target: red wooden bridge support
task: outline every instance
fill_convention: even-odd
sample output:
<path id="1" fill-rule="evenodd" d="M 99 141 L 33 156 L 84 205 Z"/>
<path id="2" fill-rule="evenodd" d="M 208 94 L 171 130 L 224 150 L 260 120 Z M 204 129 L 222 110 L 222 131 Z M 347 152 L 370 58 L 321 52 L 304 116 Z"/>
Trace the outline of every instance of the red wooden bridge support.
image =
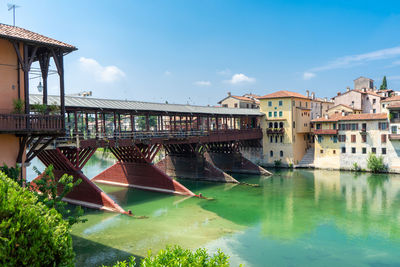
<path id="1" fill-rule="evenodd" d="M 83 181 L 69 193 L 63 200 L 72 204 L 78 205 L 86 207 L 122 213 L 126 213 L 123 209 L 89 179 L 83 174 L 81 170 L 96 150 L 96 148 L 85 148 L 81 149 L 73 147 L 62 147 L 54 149 L 48 150 L 43 150 L 37 157 L 48 167 L 51 163 L 54 167 L 54 174 L 56 179 L 58 180 L 65 174 L 73 176 L 75 182 L 78 178 Z M 63 188 L 58 188 L 59 194 Z M 41 175 L 35 179 L 35 180 L 41 178 Z"/>
<path id="2" fill-rule="evenodd" d="M 168 175 L 173 177 L 177 177 L 187 179 L 210 181 L 215 182 L 238 183 L 238 181 L 228 174 L 216 166 L 214 164 L 209 158 L 205 157 L 203 152 L 206 146 L 197 144 L 173 144 L 169 145 L 164 145 L 167 154 L 165 158 L 155 165 Z"/>
<path id="3" fill-rule="evenodd" d="M 134 144 L 129 146 L 125 146 L 111 147 L 110 150 L 118 160 L 118 162 L 101 173 L 91 180 L 95 182 L 119 186 L 129 187 L 153 191 L 191 196 L 195 196 L 195 194 L 152 164 L 154 158 L 162 147 L 162 144 Z"/>
<path id="4" fill-rule="evenodd" d="M 240 148 L 243 144 L 240 142 L 233 141 L 229 142 L 225 142 L 211 143 L 207 144 L 207 150 L 204 154 L 205 158 L 219 168 L 224 171 L 230 173 L 251 174 L 268 176 L 273 174 L 268 171 L 254 163 L 244 157 L 240 151 Z M 257 141 L 253 144 L 246 143 L 246 145 L 258 146 Z"/>

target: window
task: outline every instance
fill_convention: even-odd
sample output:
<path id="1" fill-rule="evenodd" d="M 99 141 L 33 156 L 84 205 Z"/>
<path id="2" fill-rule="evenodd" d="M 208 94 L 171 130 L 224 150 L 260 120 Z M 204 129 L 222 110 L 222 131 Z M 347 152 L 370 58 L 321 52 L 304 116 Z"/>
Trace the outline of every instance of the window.
<path id="1" fill-rule="evenodd" d="M 274 128 L 278 128 L 278 122 L 275 122 L 274 124 Z"/>
<path id="2" fill-rule="evenodd" d="M 336 154 L 336 150 L 333 150 L 333 154 Z"/>
<path id="3" fill-rule="evenodd" d="M 323 150 L 320 150 L 320 154 L 323 154 Z"/>
<path id="4" fill-rule="evenodd" d="M 353 123 L 352 125 L 351 123 L 351 130 L 358 130 L 358 124 Z"/>
<path id="5" fill-rule="evenodd" d="M 378 124 L 378 128 L 381 130 L 387 130 L 388 128 L 388 123 L 386 122 L 379 122 Z"/>
<path id="6" fill-rule="evenodd" d="M 273 157 L 273 151 L 271 149 L 270 153 L 270 157 Z"/>
<path id="7" fill-rule="evenodd" d="M 268 106 L 271 107 L 272 105 L 272 101 L 268 101 Z"/>
<path id="8" fill-rule="evenodd" d="M 373 113 L 376 113 L 376 109 L 373 109 Z"/>
<path id="9" fill-rule="evenodd" d="M 365 131 L 366 131 L 367 127 L 367 124 L 366 123 L 362 123 L 362 130 Z"/>
<path id="10" fill-rule="evenodd" d="M 306 107 L 308 107 L 308 102 L 306 102 Z"/>
<path id="11" fill-rule="evenodd" d="M 273 136 L 271 134 L 270 139 L 270 143 L 273 143 Z"/>
<path id="12" fill-rule="evenodd" d="M 270 117 L 272 117 L 272 112 L 269 112 L 268 115 Z"/>
<path id="13" fill-rule="evenodd" d="M 279 111 L 279 117 L 282 117 L 283 114 L 282 111 Z"/>
<path id="14" fill-rule="evenodd" d="M 277 111 L 274 111 L 274 117 L 277 117 Z"/>
<path id="15" fill-rule="evenodd" d="M 337 143 L 338 139 L 336 135 L 334 136 L 333 137 L 333 143 Z"/>
<path id="16" fill-rule="evenodd" d="M 273 123 L 271 121 L 269 124 L 269 128 L 273 128 Z"/>
<path id="17" fill-rule="evenodd" d="M 283 136 L 280 136 L 280 142 L 283 143 Z"/>
<path id="18" fill-rule="evenodd" d="M 373 104 L 376 104 L 376 99 L 373 99 Z M 374 113 L 375 113 L 375 112 L 374 111 Z"/>
<path id="19" fill-rule="evenodd" d="M 386 154 L 386 148 L 382 148 L 382 154 Z"/>
<path id="20" fill-rule="evenodd" d="M 351 105 L 354 106 L 354 101 L 353 102 L 352 100 Z"/>
<path id="21" fill-rule="evenodd" d="M 336 130 L 336 124 L 334 122 L 333 127 L 333 129 Z"/>
<path id="22" fill-rule="evenodd" d="M 295 101 L 293 99 L 292 104 L 294 107 L 295 105 Z"/>
<path id="23" fill-rule="evenodd" d="M 228 107 L 228 105 L 226 104 L 221 105 L 224 107 Z"/>
<path id="24" fill-rule="evenodd" d="M 238 104 L 236 103 L 234 103 L 234 107 L 237 108 L 238 106 Z"/>
<path id="25" fill-rule="evenodd" d="M 341 153 L 344 154 L 346 153 L 346 148 L 344 147 L 341 148 Z"/>
<path id="26" fill-rule="evenodd" d="M 279 106 L 282 106 L 283 105 L 283 101 L 281 99 L 279 102 Z"/>
<path id="27" fill-rule="evenodd" d="M 278 136 L 275 136 L 275 143 L 278 143 Z"/>
<path id="28" fill-rule="evenodd" d="M 318 135 L 318 141 L 320 144 L 323 140 L 323 137 L 320 135 Z"/>
<path id="29" fill-rule="evenodd" d="M 391 129 L 392 134 L 397 134 L 397 126 L 392 126 Z"/>
<path id="30" fill-rule="evenodd" d="M 363 134 L 362 136 L 361 134 L 362 139 L 362 143 L 366 143 L 367 141 L 367 135 Z"/>
<path id="31" fill-rule="evenodd" d="M 283 128 L 284 126 L 283 122 L 280 122 L 279 125 L 280 128 Z"/>
<path id="32" fill-rule="evenodd" d="M 387 135 L 386 134 L 382 134 L 381 137 L 381 143 L 386 143 L 387 141 Z"/>
<path id="33" fill-rule="evenodd" d="M 346 135 L 340 135 L 338 136 L 339 142 L 346 142 Z"/>
<path id="34" fill-rule="evenodd" d="M 352 147 L 352 154 L 355 154 L 356 152 L 356 148 L 354 147 Z"/>
<path id="35" fill-rule="evenodd" d="M 376 154 L 376 148 L 374 147 L 372 147 L 371 152 L 375 154 Z"/>
<path id="36" fill-rule="evenodd" d="M 316 129 L 321 129 L 321 124 L 319 123 L 317 124 L 316 125 Z"/>
<path id="37" fill-rule="evenodd" d="M 283 157 L 283 151 L 281 149 L 280 153 L 280 157 Z"/>
<path id="38" fill-rule="evenodd" d="M 352 143 L 356 143 L 356 135 L 351 135 L 351 141 Z"/>

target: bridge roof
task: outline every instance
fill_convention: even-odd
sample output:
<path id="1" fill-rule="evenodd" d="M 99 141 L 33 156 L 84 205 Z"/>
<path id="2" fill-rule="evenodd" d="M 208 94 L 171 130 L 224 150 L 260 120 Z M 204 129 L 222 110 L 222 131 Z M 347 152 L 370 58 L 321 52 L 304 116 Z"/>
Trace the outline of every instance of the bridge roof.
<path id="1" fill-rule="evenodd" d="M 225 115 L 232 116 L 230 115 L 243 116 L 260 116 L 265 115 L 257 109 L 232 108 L 218 107 L 202 106 L 178 104 L 171 104 L 147 102 L 124 100 L 117 100 L 69 96 L 65 96 L 65 103 L 66 109 L 99 110 L 116 111 L 125 112 L 132 111 L 136 112 L 171 113 L 202 114 L 219 115 Z M 42 103 L 43 95 L 30 94 L 30 103 Z M 52 96 L 48 95 L 48 103 L 53 104 L 60 105 L 60 96 Z"/>

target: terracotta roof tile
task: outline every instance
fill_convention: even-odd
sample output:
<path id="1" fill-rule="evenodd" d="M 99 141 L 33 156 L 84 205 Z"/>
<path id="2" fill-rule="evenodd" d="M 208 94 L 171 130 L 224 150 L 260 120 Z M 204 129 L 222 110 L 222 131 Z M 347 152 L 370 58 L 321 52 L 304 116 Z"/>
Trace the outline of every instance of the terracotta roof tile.
<path id="1" fill-rule="evenodd" d="M 400 96 L 398 95 L 396 95 L 391 97 L 384 99 L 386 100 L 382 100 L 382 102 L 387 102 L 396 101 L 400 101 Z"/>
<path id="2" fill-rule="evenodd" d="M 310 99 L 305 96 L 301 94 L 295 92 L 285 91 L 279 91 L 277 92 L 276 92 L 259 97 L 258 98 L 258 99 L 262 99 L 279 98 L 285 98 L 292 97 L 306 99 Z"/>
<path id="3" fill-rule="evenodd" d="M 348 121 L 367 120 L 383 120 L 388 118 L 386 117 L 388 117 L 386 113 L 379 113 L 373 114 L 367 113 L 364 113 L 360 114 L 349 114 L 345 116 L 343 116 L 340 114 L 334 114 L 328 118 L 320 118 L 312 120 L 312 122 L 322 122 L 341 121 Z"/>
<path id="4" fill-rule="evenodd" d="M 328 109 L 329 110 L 333 109 L 339 106 L 342 106 L 348 108 L 352 110 L 362 110 L 360 109 L 355 109 L 352 107 L 348 105 L 344 104 L 339 104 L 337 105 L 336 105 Z"/>
<path id="5" fill-rule="evenodd" d="M 75 46 L 56 40 L 34 32 L 18 27 L 4 24 L 0 24 L 0 38 L 11 39 L 19 41 L 32 42 L 49 46 L 65 48 L 64 49 L 71 51 L 78 49 Z"/>

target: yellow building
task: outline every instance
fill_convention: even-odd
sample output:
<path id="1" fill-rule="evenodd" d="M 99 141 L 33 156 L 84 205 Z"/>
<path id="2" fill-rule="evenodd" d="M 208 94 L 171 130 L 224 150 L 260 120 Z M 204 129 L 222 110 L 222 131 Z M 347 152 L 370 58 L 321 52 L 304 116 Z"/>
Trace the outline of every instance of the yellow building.
<path id="1" fill-rule="evenodd" d="M 282 165 L 297 164 L 301 161 L 307 150 L 311 146 L 310 141 L 310 122 L 311 100 L 305 96 L 298 93 L 287 91 L 280 91 L 260 97 L 260 111 L 265 114 L 265 118 L 262 119 L 261 126 L 266 135 L 263 139 L 263 147 L 265 163 L 271 165 L 280 160 Z"/>
<path id="2" fill-rule="evenodd" d="M 349 114 L 361 114 L 362 112 L 362 110 L 353 108 L 344 104 L 339 104 L 328 109 L 326 113 L 329 117 L 330 116 L 334 114 L 348 115 Z"/>

